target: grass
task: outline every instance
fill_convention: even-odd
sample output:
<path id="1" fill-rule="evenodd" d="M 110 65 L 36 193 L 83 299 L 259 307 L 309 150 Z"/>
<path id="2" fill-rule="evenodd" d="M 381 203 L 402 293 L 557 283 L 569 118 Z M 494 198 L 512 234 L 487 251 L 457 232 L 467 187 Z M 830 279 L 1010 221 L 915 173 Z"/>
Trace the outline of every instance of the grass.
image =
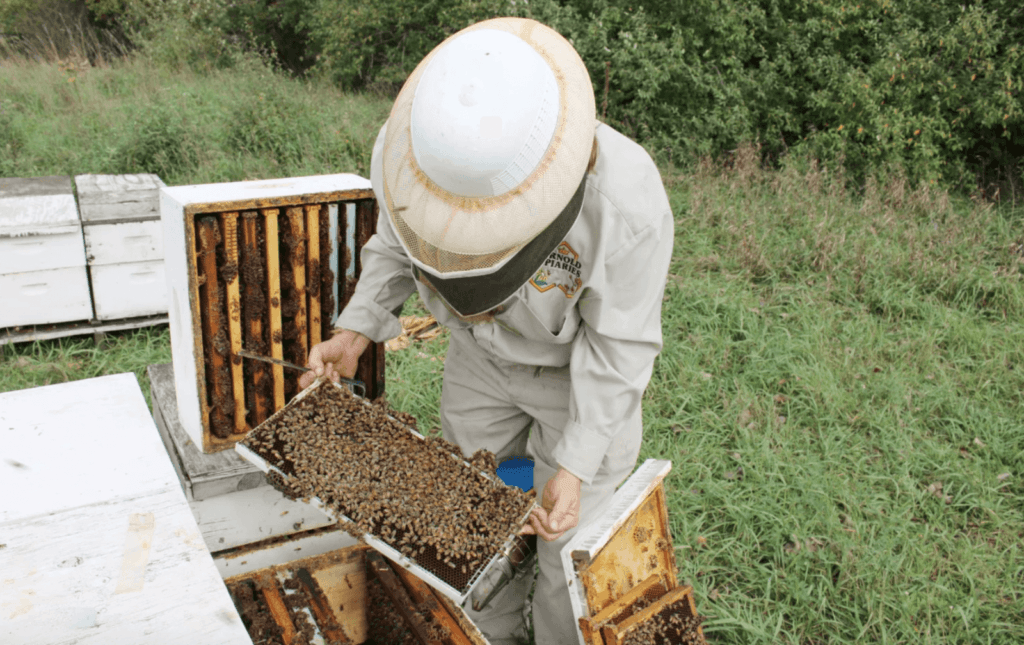
<path id="1" fill-rule="evenodd" d="M 348 172 L 367 174 L 373 141 L 391 106 L 388 100 L 372 96 L 345 94 L 326 84 L 310 84 L 276 73 L 260 62 L 246 59 L 232 70 L 211 70 L 204 74 L 158 67 L 137 56 L 106 67 L 90 67 L 84 59 L 67 59 L 51 65 L 16 59 L 0 60 L 0 154 L 0 176 L 34 176 L 50 174 L 111 174 L 148 172 L 157 174 L 169 185 L 175 185 Z"/>
<path id="2" fill-rule="evenodd" d="M 820 169 L 762 172 L 750 151 L 740 151 L 728 168 L 708 163 L 692 172 L 664 171 L 678 227 L 663 316 L 665 343 L 645 399 L 645 435 L 641 458 L 670 458 L 669 509 L 681 580 L 694 586 L 710 642 L 719 644 L 930 643 L 1023 643 L 1024 432 L 1020 413 L 1024 379 L 1024 288 L 1021 270 L 1022 212 L 956 200 L 934 189 L 911 187 L 897 177 L 852 194 L 841 175 Z M 149 68 L 136 61 L 68 81 L 56 67 L 19 65 L 0 69 L 0 95 L 8 110 L 8 129 L 23 136 L 15 166 L 24 174 L 132 171 L 122 154 L 144 116 L 186 132 L 189 163 L 170 176 L 177 182 L 208 182 L 259 176 L 361 170 L 354 157 L 332 156 L 331 147 L 288 150 L 288 140 L 328 141 L 323 133 L 334 127 L 365 147 L 386 113 L 386 100 L 346 95 L 251 68 L 196 77 Z M 0 391 L 125 370 L 141 374 L 145 364 L 170 360 L 166 330 L 152 329 L 115 335 L 105 348 L 74 339 L 2 348 Z M 388 390 L 391 403 L 418 416 L 423 430 L 435 429 L 446 337 L 388 354 Z M 306 124 L 292 124 L 291 111 L 259 106 L 263 87 L 274 105 L 303 105 Z M 281 133 L 265 148 L 257 135 L 275 118 Z"/>

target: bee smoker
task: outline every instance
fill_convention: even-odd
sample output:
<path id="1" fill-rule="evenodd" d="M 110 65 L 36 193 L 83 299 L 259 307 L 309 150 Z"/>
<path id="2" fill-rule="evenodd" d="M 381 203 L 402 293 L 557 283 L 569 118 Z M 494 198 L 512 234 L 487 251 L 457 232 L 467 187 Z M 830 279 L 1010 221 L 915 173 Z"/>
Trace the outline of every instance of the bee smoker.
<path id="1" fill-rule="evenodd" d="M 470 596 L 472 607 L 475 611 L 479 611 L 486 607 L 500 591 L 522 571 L 532 571 L 536 558 L 536 535 L 518 535 L 508 546 L 494 563 L 474 586 Z"/>

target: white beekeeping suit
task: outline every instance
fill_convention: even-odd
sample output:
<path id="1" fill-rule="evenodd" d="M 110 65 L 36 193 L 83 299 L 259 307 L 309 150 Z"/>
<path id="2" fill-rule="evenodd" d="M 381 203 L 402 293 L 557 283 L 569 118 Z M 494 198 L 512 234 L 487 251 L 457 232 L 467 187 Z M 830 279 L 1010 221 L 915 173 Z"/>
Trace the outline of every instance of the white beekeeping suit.
<path id="1" fill-rule="evenodd" d="M 673 240 L 673 218 L 657 168 L 642 147 L 595 119 L 592 86 L 581 61 L 569 44 L 549 28 L 529 20 L 499 19 L 474 25 L 443 42 L 410 76 L 374 146 L 370 177 L 381 211 L 376 233 L 361 251 L 362 270 L 357 289 L 335 325 L 380 343 L 402 332 L 394 313 L 415 289 L 438 321 L 452 331 L 445 365 L 441 408 L 442 432 L 468 455 L 483 447 L 501 458 L 525 454 L 535 460 L 534 486 L 539 495 L 557 482 L 578 480 L 578 506 L 556 526 L 556 514 L 540 513 L 531 523 L 545 540 L 538 540 L 539 576 L 532 604 L 536 643 L 574 643 L 577 637 L 559 551 L 579 527 L 594 518 L 635 465 L 641 440 L 641 400 L 662 342 L 660 314 Z M 492 643 L 513 643 L 524 637 L 523 608 L 531 580 L 522 576 L 473 619 Z M 310 366 L 316 369 L 340 360 L 341 350 L 328 342 L 311 352 Z"/>

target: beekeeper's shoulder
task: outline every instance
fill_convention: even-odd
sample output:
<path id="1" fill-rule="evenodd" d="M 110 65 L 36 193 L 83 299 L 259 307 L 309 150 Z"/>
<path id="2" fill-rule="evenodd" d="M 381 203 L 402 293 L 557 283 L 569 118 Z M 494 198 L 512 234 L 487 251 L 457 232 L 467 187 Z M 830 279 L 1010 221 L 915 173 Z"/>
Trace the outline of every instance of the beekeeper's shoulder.
<path id="1" fill-rule="evenodd" d="M 588 188 L 598 193 L 605 216 L 614 216 L 611 211 L 617 211 L 617 215 L 634 235 L 652 226 L 659 226 L 662 219 L 672 211 L 658 169 L 653 160 L 644 148 L 607 124 L 598 124 L 596 135 L 598 146 L 598 156 L 592 174 L 588 179 Z"/>

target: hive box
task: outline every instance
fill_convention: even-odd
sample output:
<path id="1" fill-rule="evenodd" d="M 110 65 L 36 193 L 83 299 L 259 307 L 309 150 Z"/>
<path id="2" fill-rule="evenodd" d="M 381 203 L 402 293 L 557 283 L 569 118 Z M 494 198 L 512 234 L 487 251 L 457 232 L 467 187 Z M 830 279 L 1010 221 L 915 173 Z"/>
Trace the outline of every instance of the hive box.
<path id="1" fill-rule="evenodd" d="M 678 584 L 675 554 L 669 525 L 663 480 L 671 469 L 671 461 L 648 459 L 621 485 L 599 517 L 579 531 L 561 550 L 562 563 L 569 587 L 574 616 L 579 628 L 579 645 L 619 645 L 662 610 L 672 611 L 686 618 L 697 615 L 692 587 Z M 639 609 L 645 599 L 651 604 L 644 609 Z"/>
<path id="2" fill-rule="evenodd" d="M 154 174 L 131 175 L 79 175 L 75 176 L 96 319 L 109 320 L 167 313 L 167 294 L 163 258 L 163 230 L 159 220 L 159 189 L 164 183 Z"/>
<path id="3" fill-rule="evenodd" d="M 93 312 L 87 275 L 81 226 L 69 176 L 52 176 L 21 179 L 0 179 L 0 303 L 0 328 L 18 326 L 58 323 L 92 318 Z"/>
<path id="4" fill-rule="evenodd" d="M 330 335 L 333 319 L 350 296 L 359 273 L 358 251 L 374 232 L 378 209 L 368 180 L 352 174 L 295 178 L 160 188 L 160 200 L 175 388 L 181 423 L 190 439 L 206 453 L 227 449 L 283 405 L 297 390 L 298 373 L 240 357 L 239 349 L 305 365 L 309 348 Z M 383 343 L 365 353 L 356 376 L 366 382 L 369 397 L 383 393 Z"/>

